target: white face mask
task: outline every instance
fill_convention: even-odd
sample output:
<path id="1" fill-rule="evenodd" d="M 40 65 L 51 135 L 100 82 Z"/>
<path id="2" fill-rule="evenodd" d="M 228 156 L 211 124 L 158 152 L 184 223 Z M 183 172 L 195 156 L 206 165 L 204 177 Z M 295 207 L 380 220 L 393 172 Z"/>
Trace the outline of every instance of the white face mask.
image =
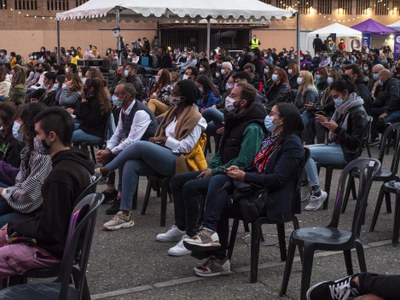
<path id="1" fill-rule="evenodd" d="M 182 96 L 170 96 L 169 100 L 170 104 L 176 106 L 180 104 L 184 99 L 184 97 Z"/>
<path id="2" fill-rule="evenodd" d="M 128 70 L 124 70 L 124 76 L 127 77 L 129 76 L 129 71 Z"/>
<path id="3" fill-rule="evenodd" d="M 264 74 L 268 74 L 269 73 L 269 69 L 267 68 L 265 69 L 264 70 Z"/>
<path id="4" fill-rule="evenodd" d="M 233 111 L 235 108 L 233 104 L 235 101 L 235 99 L 234 99 L 229 96 L 227 96 L 225 100 L 225 109 L 229 112 Z"/>
<path id="5" fill-rule="evenodd" d="M 225 89 L 228 90 L 233 88 L 234 86 L 234 84 L 233 83 L 229 83 L 227 82 L 225 86 Z"/>
<path id="6" fill-rule="evenodd" d="M 288 74 L 292 74 L 293 73 L 293 69 L 288 69 Z"/>
<path id="7" fill-rule="evenodd" d="M 220 71 L 222 75 L 225 75 L 226 73 L 227 72 L 223 69 L 220 70 L 222 71 Z"/>
<path id="8" fill-rule="evenodd" d="M 299 77 L 297 79 L 297 84 L 300 85 L 303 83 L 303 78 Z"/>
<path id="9" fill-rule="evenodd" d="M 156 75 L 155 77 L 155 81 L 158 82 L 160 78 L 160 76 Z"/>
<path id="10" fill-rule="evenodd" d="M 327 82 L 329 85 L 333 83 L 334 80 L 333 77 L 328 77 L 327 80 Z"/>
<path id="11" fill-rule="evenodd" d="M 190 79 L 188 78 L 190 77 L 186 74 L 184 74 L 182 78 L 184 80 Z"/>
<path id="12" fill-rule="evenodd" d="M 199 72 L 204 72 L 206 70 L 203 68 L 199 68 Z"/>

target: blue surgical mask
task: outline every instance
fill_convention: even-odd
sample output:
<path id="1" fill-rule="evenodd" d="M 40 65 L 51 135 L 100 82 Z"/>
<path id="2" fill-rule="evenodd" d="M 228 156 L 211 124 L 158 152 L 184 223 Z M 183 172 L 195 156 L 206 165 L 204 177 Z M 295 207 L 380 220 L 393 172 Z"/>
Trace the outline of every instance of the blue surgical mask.
<path id="1" fill-rule="evenodd" d="M 129 71 L 127 70 L 124 71 L 124 76 L 127 77 L 129 76 Z"/>
<path id="2" fill-rule="evenodd" d="M 122 101 L 120 101 L 118 97 L 116 95 L 112 95 L 112 98 L 111 98 L 113 105 L 117 107 L 118 108 L 120 108 L 122 105 Z"/>
<path id="3" fill-rule="evenodd" d="M 327 77 L 327 82 L 330 86 L 332 84 L 334 80 L 333 77 Z"/>
<path id="4" fill-rule="evenodd" d="M 57 83 L 55 83 L 53 87 L 55 91 L 58 91 L 59 89 L 59 84 Z"/>
<path id="5" fill-rule="evenodd" d="M 279 77 L 277 74 L 273 74 L 271 78 L 273 82 L 274 81 L 276 81 L 280 78 Z"/>
<path id="6" fill-rule="evenodd" d="M 343 103 L 343 98 L 341 97 L 337 97 L 339 98 L 333 98 L 334 103 L 335 107 L 336 108 L 340 107 Z"/>
<path id="7" fill-rule="evenodd" d="M 273 133 L 275 131 L 276 127 L 275 123 L 274 125 L 273 123 L 274 117 L 272 116 L 267 115 L 264 120 L 264 124 L 267 130 L 271 133 Z"/>
<path id="8" fill-rule="evenodd" d="M 379 74 L 377 73 L 373 73 L 373 78 L 374 80 L 378 80 L 379 78 Z"/>

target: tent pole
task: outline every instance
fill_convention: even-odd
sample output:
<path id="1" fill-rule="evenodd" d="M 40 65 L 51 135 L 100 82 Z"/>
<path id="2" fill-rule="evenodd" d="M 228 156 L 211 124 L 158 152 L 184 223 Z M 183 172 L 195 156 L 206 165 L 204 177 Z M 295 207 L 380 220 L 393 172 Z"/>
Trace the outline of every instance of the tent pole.
<path id="1" fill-rule="evenodd" d="M 211 28 L 210 28 L 211 26 L 210 21 L 210 17 L 208 17 L 207 20 L 207 49 L 206 56 L 209 60 L 210 56 L 210 38 L 211 32 L 210 34 Z"/>
<path id="2" fill-rule="evenodd" d="M 116 9 L 116 27 L 118 30 L 117 42 L 118 54 L 118 64 L 120 67 L 121 63 L 121 41 L 120 24 L 120 7 L 117 6 Z"/>
<path id="3" fill-rule="evenodd" d="M 296 39 L 297 63 L 297 64 L 300 69 L 300 10 L 297 11 L 296 24 Z"/>
<path id="4" fill-rule="evenodd" d="M 60 50 L 61 52 L 60 45 L 60 27 L 59 20 L 57 20 L 56 23 L 57 39 L 57 64 L 60 65 L 61 63 Z"/>

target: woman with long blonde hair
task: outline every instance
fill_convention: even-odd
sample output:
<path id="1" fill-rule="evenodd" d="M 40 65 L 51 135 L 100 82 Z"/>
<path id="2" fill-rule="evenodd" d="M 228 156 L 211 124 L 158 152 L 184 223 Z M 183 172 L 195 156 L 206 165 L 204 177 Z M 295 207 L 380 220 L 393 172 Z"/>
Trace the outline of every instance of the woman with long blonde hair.
<path id="1" fill-rule="evenodd" d="M 314 80 L 312 74 L 308 71 L 301 71 L 298 77 L 297 82 L 299 85 L 294 103 L 300 111 L 301 112 L 303 112 L 305 108 L 305 104 L 316 104 L 319 102 L 319 98 L 317 89 L 314 84 Z"/>

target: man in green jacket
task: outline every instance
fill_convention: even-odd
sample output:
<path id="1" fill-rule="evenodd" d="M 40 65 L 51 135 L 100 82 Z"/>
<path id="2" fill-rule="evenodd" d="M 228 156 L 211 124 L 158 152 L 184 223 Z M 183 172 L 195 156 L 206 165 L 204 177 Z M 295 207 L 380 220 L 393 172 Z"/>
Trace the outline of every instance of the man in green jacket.
<path id="1" fill-rule="evenodd" d="M 180 256 L 192 253 L 183 246 L 183 238 L 195 236 L 197 229 L 197 222 L 200 215 L 200 204 L 208 193 L 216 193 L 209 186 L 210 178 L 214 175 L 224 173 L 224 170 L 230 166 L 235 165 L 241 168 L 245 168 L 251 166 L 258 151 L 265 134 L 264 129 L 264 120 L 266 113 L 263 107 L 255 101 L 256 95 L 256 90 L 250 83 L 238 83 L 232 90 L 230 94 L 225 101 L 226 114 L 224 115 L 225 123 L 219 151 L 210 162 L 209 167 L 201 171 L 181 174 L 174 176 L 171 180 L 171 190 L 174 201 L 175 215 L 175 224 L 165 233 L 158 234 L 156 240 L 162 242 L 178 242 L 177 245 L 169 249 L 168 254 L 174 256 Z"/>

